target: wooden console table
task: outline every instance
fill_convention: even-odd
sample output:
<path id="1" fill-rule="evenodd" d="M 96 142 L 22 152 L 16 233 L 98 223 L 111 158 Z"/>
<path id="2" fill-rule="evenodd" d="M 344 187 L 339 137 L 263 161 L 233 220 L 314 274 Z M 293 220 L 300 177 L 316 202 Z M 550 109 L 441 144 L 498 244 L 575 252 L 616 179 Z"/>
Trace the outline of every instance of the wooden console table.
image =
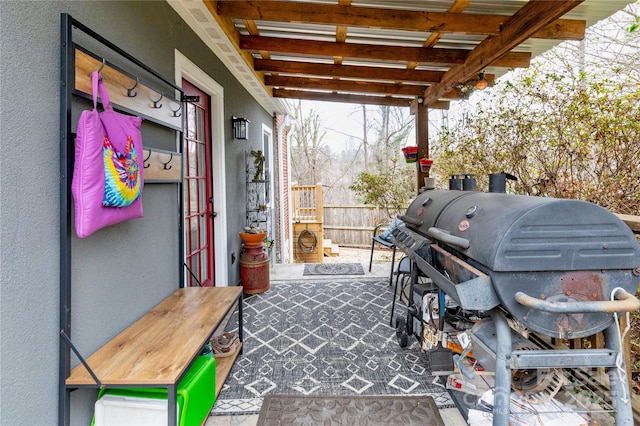
<path id="1" fill-rule="evenodd" d="M 242 299 L 242 286 L 232 287 L 190 287 L 177 290 L 85 360 L 99 381 L 98 384 L 82 363 L 75 367 L 65 382 L 68 391 L 75 388 L 86 387 L 139 387 L 168 388 L 168 425 L 177 424 L 176 407 L 176 390 L 178 384 L 203 347 L 233 308 L 237 305 L 239 338 L 243 340 Z M 241 348 L 241 345 L 233 356 L 216 359 L 216 398 Z"/>

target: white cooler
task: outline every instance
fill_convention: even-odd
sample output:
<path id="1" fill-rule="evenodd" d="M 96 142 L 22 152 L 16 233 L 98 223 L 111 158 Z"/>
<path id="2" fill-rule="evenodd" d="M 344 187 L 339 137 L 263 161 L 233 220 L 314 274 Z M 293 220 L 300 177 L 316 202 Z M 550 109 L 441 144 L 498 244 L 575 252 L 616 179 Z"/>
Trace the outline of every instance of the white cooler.
<path id="1" fill-rule="evenodd" d="M 95 426 L 128 426 L 167 425 L 167 399 L 142 398 L 136 397 L 109 395 L 105 395 L 95 403 Z M 179 407 L 177 407 L 177 417 L 179 420 Z"/>

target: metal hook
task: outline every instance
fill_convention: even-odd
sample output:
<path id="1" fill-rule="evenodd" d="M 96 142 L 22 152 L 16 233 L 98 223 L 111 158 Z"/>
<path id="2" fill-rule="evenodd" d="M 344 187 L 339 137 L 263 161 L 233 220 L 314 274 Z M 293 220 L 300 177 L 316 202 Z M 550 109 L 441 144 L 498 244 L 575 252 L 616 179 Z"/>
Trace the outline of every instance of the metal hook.
<path id="1" fill-rule="evenodd" d="M 106 62 L 105 58 L 102 58 L 102 63 L 100 67 L 97 71 L 97 72 L 99 76 L 99 80 L 102 80 L 103 76 L 102 76 L 101 72 L 105 66 Z"/>
<path id="2" fill-rule="evenodd" d="M 152 153 L 150 149 L 148 152 L 148 156 L 143 160 L 144 168 L 149 168 L 150 166 L 151 165 L 146 162 L 151 158 Z"/>
<path id="3" fill-rule="evenodd" d="M 164 170 L 168 170 L 172 168 L 173 167 L 169 165 L 171 162 L 174 154 L 170 153 L 170 158 L 168 162 L 164 163 L 163 164 L 163 168 Z"/>
<path id="4" fill-rule="evenodd" d="M 178 112 L 182 109 L 182 103 L 180 103 L 179 106 L 180 107 L 176 110 L 174 110 L 170 108 L 173 114 L 173 117 L 180 117 L 181 115 L 182 114 Z"/>
<path id="5" fill-rule="evenodd" d="M 134 86 L 130 88 L 127 88 L 127 96 L 129 97 L 133 97 L 137 96 L 137 92 L 132 94 L 132 91 L 138 86 L 139 82 L 139 78 L 137 77 L 136 76 L 136 81 Z"/>
<path id="6" fill-rule="evenodd" d="M 158 104 L 158 103 L 164 96 L 163 92 L 160 92 L 160 98 L 157 100 L 152 100 L 153 104 L 152 108 L 156 108 L 157 109 L 162 107 L 162 104 Z"/>

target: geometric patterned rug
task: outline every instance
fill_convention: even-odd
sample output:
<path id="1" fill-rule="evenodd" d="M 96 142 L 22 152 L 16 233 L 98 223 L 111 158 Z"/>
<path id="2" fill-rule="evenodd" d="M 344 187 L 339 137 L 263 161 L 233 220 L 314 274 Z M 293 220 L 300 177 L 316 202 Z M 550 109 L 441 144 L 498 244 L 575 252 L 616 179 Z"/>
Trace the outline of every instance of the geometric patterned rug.
<path id="1" fill-rule="evenodd" d="M 410 345 L 402 349 L 398 344 L 394 329 L 387 324 L 393 295 L 387 279 L 365 278 L 340 279 L 328 277 L 322 280 L 272 281 L 269 291 L 245 297 L 244 302 L 244 336 L 243 355 L 238 357 L 219 395 L 213 410 L 212 415 L 247 414 L 259 414 L 263 397 L 268 394 L 314 395 L 428 395 L 432 397 L 439 408 L 455 407 L 440 377 L 430 375 L 427 369 L 426 356 L 415 339 L 410 339 Z M 226 331 L 237 332 L 237 318 L 231 318 Z"/>

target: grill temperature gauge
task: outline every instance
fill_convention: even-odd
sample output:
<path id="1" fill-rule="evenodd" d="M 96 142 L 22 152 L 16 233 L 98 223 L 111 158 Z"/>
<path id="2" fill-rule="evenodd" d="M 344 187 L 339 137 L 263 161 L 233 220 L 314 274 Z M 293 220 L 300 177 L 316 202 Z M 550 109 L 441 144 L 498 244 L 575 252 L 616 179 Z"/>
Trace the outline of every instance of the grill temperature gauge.
<path id="1" fill-rule="evenodd" d="M 472 206 L 466 211 L 465 216 L 470 219 L 471 218 L 477 215 L 480 211 L 480 207 L 476 205 Z"/>

